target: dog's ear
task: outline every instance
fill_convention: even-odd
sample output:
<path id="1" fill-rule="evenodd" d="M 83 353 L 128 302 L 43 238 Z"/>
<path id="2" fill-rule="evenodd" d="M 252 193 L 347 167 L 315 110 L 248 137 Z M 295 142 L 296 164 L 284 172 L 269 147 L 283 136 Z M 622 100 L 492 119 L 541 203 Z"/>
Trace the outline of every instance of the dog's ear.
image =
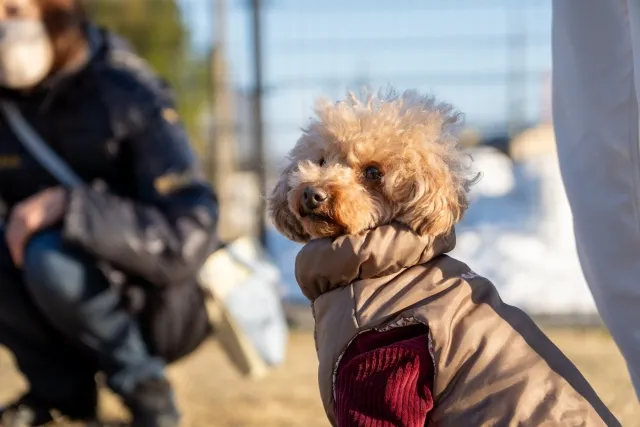
<path id="1" fill-rule="evenodd" d="M 466 193 L 462 187 L 452 179 L 450 173 L 444 173 L 433 175 L 415 174 L 414 179 L 410 184 L 410 192 L 413 196 L 413 201 L 407 206 L 405 212 L 397 219 L 407 225 L 418 234 L 436 236 L 447 234 L 451 231 L 456 223 L 460 220 L 468 205 Z"/>
<path id="2" fill-rule="evenodd" d="M 295 164 L 293 162 L 282 171 L 278 182 L 271 194 L 268 201 L 268 207 L 271 218 L 278 231 L 291 240 L 302 243 L 306 242 L 310 239 L 310 235 L 305 232 L 300 222 L 292 212 L 289 207 L 288 194 L 291 189 L 289 185 L 289 176 L 295 169 Z"/>

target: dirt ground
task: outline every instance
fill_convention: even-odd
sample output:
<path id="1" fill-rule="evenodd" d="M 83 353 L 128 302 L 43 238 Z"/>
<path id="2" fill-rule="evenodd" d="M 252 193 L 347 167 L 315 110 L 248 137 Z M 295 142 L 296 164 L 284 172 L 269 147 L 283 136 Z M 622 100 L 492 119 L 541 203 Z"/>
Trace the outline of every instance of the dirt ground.
<path id="1" fill-rule="evenodd" d="M 290 342 L 288 360 L 284 366 L 274 371 L 266 378 L 254 381 L 239 377 L 214 342 L 207 343 L 189 358 L 170 368 L 170 375 L 175 385 L 180 405 L 184 413 L 184 427 L 327 427 L 316 385 L 316 360 L 312 334 L 293 331 Z M 625 427 L 640 426 L 640 407 L 635 399 L 622 358 L 608 334 L 598 329 L 551 329 L 547 331 L 556 344 L 572 359 Z M 12 361 L 3 350 L 0 354 L 0 401 L 8 400 L 24 390 L 24 383 L 13 367 Z M 125 413 L 113 396 L 105 392 L 102 406 L 105 417 L 111 419 L 123 419 Z"/>

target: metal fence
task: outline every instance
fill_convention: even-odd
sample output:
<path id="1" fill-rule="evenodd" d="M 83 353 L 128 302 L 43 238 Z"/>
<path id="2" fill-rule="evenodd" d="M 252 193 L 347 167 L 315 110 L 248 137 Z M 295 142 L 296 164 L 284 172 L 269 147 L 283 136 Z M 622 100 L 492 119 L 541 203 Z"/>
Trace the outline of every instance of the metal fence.
<path id="1" fill-rule="evenodd" d="M 314 97 L 321 95 L 334 98 L 343 95 L 345 88 L 366 85 L 377 87 L 389 84 L 400 89 L 413 88 L 431 92 L 456 105 L 467 114 L 469 124 L 482 130 L 518 128 L 538 120 L 541 88 L 550 65 L 550 1 L 526 2 L 511 0 L 450 0 L 446 2 L 403 0 L 361 0 L 339 1 L 263 0 L 262 5 L 262 25 L 260 37 L 263 54 L 263 80 L 262 103 L 264 107 L 265 135 L 271 162 L 276 161 L 295 141 L 299 127 L 309 115 Z M 228 28 L 226 50 L 233 72 L 233 83 L 239 97 L 246 98 L 253 88 L 251 37 L 251 2 L 229 1 Z"/>

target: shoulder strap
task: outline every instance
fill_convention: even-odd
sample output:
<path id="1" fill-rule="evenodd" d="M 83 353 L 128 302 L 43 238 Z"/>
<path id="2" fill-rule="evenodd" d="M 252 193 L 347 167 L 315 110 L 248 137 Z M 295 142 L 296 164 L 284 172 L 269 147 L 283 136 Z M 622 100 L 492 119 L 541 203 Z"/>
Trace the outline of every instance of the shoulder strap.
<path id="1" fill-rule="evenodd" d="M 0 105 L 10 127 L 26 149 L 46 170 L 64 186 L 71 187 L 76 187 L 83 184 L 83 180 L 70 168 L 66 162 L 59 157 L 37 133 L 24 118 L 17 107 L 13 103 L 6 101 L 2 101 Z"/>

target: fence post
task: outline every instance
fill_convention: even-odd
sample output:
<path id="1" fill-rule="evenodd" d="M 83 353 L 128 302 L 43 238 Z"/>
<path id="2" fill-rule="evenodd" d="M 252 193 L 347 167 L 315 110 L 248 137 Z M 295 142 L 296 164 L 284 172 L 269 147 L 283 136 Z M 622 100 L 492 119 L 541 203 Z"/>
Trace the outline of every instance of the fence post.
<path id="1" fill-rule="evenodd" d="M 260 201 L 258 204 L 258 231 L 261 243 L 266 246 L 266 186 L 267 176 L 266 172 L 267 164 L 267 159 L 265 158 L 264 139 L 264 122 L 262 105 L 263 87 L 262 41 L 262 19 L 261 0 L 251 0 L 252 42 L 253 70 L 253 95 L 252 99 L 253 133 L 253 138 L 255 146 L 254 159 L 254 168 L 258 178 Z"/>
<path id="2" fill-rule="evenodd" d="M 223 240 L 232 240 L 242 235 L 244 230 L 239 230 L 233 217 L 234 211 L 233 181 L 237 168 L 235 106 L 232 86 L 229 81 L 229 73 L 226 55 L 227 5 L 227 0 L 215 0 L 214 18 L 215 26 L 215 43 L 211 56 L 211 72 L 213 96 L 214 133 L 211 175 L 220 203 L 219 234 Z"/>

